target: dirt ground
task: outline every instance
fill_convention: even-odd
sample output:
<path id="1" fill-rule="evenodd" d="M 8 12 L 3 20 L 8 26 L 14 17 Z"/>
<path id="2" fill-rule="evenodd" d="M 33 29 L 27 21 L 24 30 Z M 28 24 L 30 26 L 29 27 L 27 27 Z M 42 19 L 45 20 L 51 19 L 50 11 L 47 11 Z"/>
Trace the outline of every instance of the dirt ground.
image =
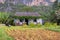
<path id="1" fill-rule="evenodd" d="M 58 32 L 57 32 L 46 30 L 36 29 L 38 30 L 29 29 L 31 30 L 10 30 L 6 32 L 16 40 L 60 40 L 60 33 Z"/>

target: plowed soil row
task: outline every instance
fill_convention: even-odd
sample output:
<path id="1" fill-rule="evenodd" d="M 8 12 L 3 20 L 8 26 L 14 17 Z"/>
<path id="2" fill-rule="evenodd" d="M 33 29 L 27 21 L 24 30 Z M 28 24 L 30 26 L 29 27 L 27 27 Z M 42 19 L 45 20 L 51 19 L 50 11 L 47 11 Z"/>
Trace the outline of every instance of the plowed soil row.
<path id="1" fill-rule="evenodd" d="M 31 30 L 7 30 L 7 33 L 11 36 L 16 40 L 60 40 L 60 33 L 58 32 L 57 32 L 46 30 L 36 29 L 38 30 L 29 29 Z"/>

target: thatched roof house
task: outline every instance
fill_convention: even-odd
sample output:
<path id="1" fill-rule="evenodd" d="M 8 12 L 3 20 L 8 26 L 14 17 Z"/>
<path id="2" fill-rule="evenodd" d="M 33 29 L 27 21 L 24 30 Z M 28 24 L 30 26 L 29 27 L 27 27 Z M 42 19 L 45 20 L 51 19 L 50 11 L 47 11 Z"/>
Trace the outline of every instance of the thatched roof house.
<path id="1" fill-rule="evenodd" d="M 33 22 L 35 24 L 39 23 L 42 24 L 42 19 L 40 19 L 40 15 L 41 16 L 38 12 L 16 12 L 14 16 L 15 17 L 19 19 L 21 23 L 22 21 L 22 23 L 25 22 L 28 24 L 31 22 Z M 22 20 L 22 18 L 23 18 L 23 19 Z M 30 19 L 29 20 L 29 18 L 30 18 Z"/>

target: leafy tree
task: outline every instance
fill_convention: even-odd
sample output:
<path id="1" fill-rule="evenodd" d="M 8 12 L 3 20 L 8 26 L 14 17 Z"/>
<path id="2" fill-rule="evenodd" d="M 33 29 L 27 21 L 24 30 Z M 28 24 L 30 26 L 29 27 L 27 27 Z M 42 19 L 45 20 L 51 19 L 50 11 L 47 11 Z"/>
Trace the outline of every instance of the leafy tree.
<path id="1" fill-rule="evenodd" d="M 10 14 L 5 12 L 0 12 L 0 21 L 1 23 L 5 23 L 5 21 L 9 18 Z"/>
<path id="2" fill-rule="evenodd" d="M 51 22 L 52 21 L 56 20 L 55 17 L 56 17 L 55 12 L 52 8 L 51 6 L 42 6 L 39 13 L 40 13 L 41 17 L 46 20 Z"/>
<path id="3" fill-rule="evenodd" d="M 60 19 L 60 2 L 58 2 L 58 0 L 55 1 L 54 6 L 53 6 L 55 11 L 55 14 L 56 14 L 57 19 Z M 54 6 L 55 6 L 55 7 Z"/>
<path id="4" fill-rule="evenodd" d="M 58 9 L 57 5 L 58 7 L 58 0 L 56 0 L 53 5 L 53 9 L 56 10 Z"/>

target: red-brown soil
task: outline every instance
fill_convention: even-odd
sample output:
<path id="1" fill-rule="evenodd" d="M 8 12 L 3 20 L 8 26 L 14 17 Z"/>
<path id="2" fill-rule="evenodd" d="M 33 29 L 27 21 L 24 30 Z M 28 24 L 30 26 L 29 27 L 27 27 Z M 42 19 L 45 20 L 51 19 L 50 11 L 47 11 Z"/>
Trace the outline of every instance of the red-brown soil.
<path id="1" fill-rule="evenodd" d="M 7 33 L 11 36 L 16 40 L 60 40 L 60 33 L 58 32 L 57 32 L 46 30 L 37 29 L 37 30 L 30 29 L 28 30 L 7 30 Z"/>

